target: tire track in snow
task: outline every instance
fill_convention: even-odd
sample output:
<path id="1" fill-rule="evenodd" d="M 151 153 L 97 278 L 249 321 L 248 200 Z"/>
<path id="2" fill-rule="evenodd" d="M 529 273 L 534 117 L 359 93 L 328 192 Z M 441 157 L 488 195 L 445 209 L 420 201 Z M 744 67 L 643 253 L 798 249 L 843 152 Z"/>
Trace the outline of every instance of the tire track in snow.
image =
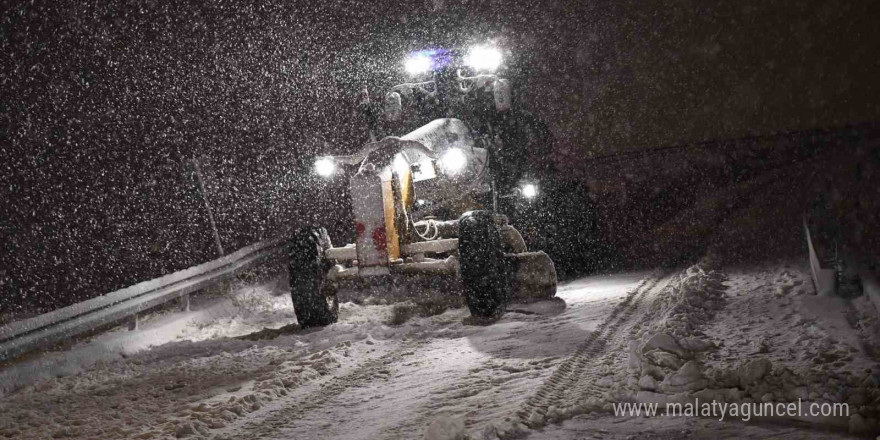
<path id="1" fill-rule="evenodd" d="M 433 420 L 442 415 L 464 416 L 467 428 L 471 429 L 489 422 L 493 419 L 510 413 L 515 407 L 510 401 L 510 395 L 519 392 L 526 393 L 540 382 L 540 377 L 543 370 L 551 368 L 558 363 L 558 358 L 554 357 L 530 360 L 519 360 L 492 356 L 462 371 L 448 371 L 443 373 L 447 380 L 452 376 L 457 376 L 448 383 L 442 384 L 429 391 L 429 396 L 421 401 L 409 417 L 400 422 L 386 427 L 375 437 L 384 439 L 413 438 L 414 433 L 421 433 Z"/>
<path id="2" fill-rule="evenodd" d="M 573 337 L 572 328 L 577 328 L 582 336 L 581 326 L 589 322 L 599 325 L 618 308 L 616 304 L 609 304 L 610 300 L 604 298 L 585 302 L 575 300 L 563 314 L 508 315 L 494 326 L 516 325 L 503 333 L 507 335 L 501 340 L 494 340 L 492 353 L 476 350 L 482 356 L 470 360 L 468 368 L 450 369 L 443 371 L 428 397 L 421 400 L 410 416 L 386 427 L 375 437 L 384 439 L 411 438 L 440 416 L 456 416 L 464 418 L 466 429 L 470 432 L 483 432 L 495 422 L 502 419 L 506 420 L 521 407 L 525 398 L 532 394 L 579 345 L 585 336 Z M 523 342 L 528 344 L 547 344 L 571 347 L 563 351 L 524 349 Z M 627 289 L 617 298 L 624 297 L 633 289 Z M 645 281 L 632 280 L 642 286 Z M 574 290 L 580 290 L 586 287 L 579 287 Z"/>
<path id="3" fill-rule="evenodd" d="M 622 306 L 605 297 L 595 300 L 577 302 L 563 314 L 514 314 L 490 327 L 468 327 L 448 335 L 416 341 L 388 341 L 384 353 L 342 368 L 335 377 L 317 382 L 282 400 L 226 432 L 222 438 L 239 438 L 246 437 L 315 439 L 319 438 L 376 439 L 418 438 L 430 422 L 442 415 L 463 416 L 468 430 L 477 430 L 517 412 L 523 403 L 589 335 L 582 327 L 586 322 L 607 326 L 611 315 L 620 313 Z M 633 291 L 632 287 L 626 291 L 624 302 L 633 300 Z M 643 287 L 647 279 L 642 279 L 638 285 Z M 614 296 L 620 298 L 622 293 L 618 289 Z"/>
<path id="4" fill-rule="evenodd" d="M 618 304 L 602 324 L 592 332 L 571 357 L 558 366 L 556 370 L 545 382 L 523 405 L 516 415 L 526 425 L 532 427 L 544 426 L 550 409 L 570 406 L 589 394 L 601 394 L 602 389 L 595 384 L 599 375 L 597 358 L 622 337 L 618 330 L 631 321 L 636 312 L 642 307 L 642 302 L 649 292 L 655 289 L 665 277 L 668 284 L 668 276 L 658 269 L 644 279 L 626 295 L 624 301 Z"/>
<path id="5" fill-rule="evenodd" d="M 393 349 L 382 355 L 352 366 L 347 374 L 333 376 L 313 386 L 317 390 L 301 394 L 297 393 L 273 406 L 265 416 L 257 418 L 252 417 L 233 430 L 220 435 L 217 439 L 252 438 L 274 438 L 283 430 L 303 428 L 311 430 L 300 435 L 316 434 L 318 438 L 326 438 L 326 433 L 320 431 L 329 427 L 325 426 L 296 426 L 296 422 L 307 419 L 314 413 L 333 403 L 334 399 L 354 388 L 369 386 L 379 379 L 388 378 L 390 364 L 404 361 L 414 354 L 426 342 L 422 340 L 403 341 L 401 346 Z M 315 418 L 309 423 L 314 424 Z"/>
<path id="6" fill-rule="evenodd" d="M 511 325 L 516 326 L 500 333 L 506 335 L 488 344 L 494 348 L 490 351 L 476 350 L 477 358 L 456 360 L 469 365 L 464 368 L 451 368 L 438 372 L 436 386 L 432 387 L 429 395 L 419 401 L 410 416 L 390 424 L 374 437 L 383 439 L 412 438 L 440 416 L 463 416 L 468 432 L 483 432 L 498 420 L 507 419 L 521 407 L 525 398 L 532 394 L 581 343 L 586 336 L 580 328 L 589 321 L 599 326 L 618 308 L 616 304 L 609 304 L 610 299 L 603 298 L 586 302 L 575 300 L 563 314 L 510 315 L 486 329 L 496 329 L 500 326 Z M 533 344 L 571 347 L 563 350 L 534 350 Z M 616 297 L 625 297 L 633 289 L 628 289 Z M 636 280 L 637 286 L 644 284 L 646 279 Z M 524 348 L 523 341 L 532 348 Z M 575 333 L 571 332 L 573 327 L 579 330 Z M 584 286 L 574 288 L 580 291 Z"/>

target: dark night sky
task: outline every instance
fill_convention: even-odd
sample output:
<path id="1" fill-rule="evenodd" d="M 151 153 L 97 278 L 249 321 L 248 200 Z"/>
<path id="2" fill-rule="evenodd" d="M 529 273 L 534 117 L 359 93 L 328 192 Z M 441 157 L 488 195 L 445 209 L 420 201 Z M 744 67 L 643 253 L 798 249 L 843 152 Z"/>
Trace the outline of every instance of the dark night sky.
<path id="1" fill-rule="evenodd" d="M 674 1 L 670 2 L 586 2 L 576 30 L 561 33 L 572 56 L 550 65 L 561 73 L 550 87 L 540 87 L 549 94 L 547 101 L 557 137 L 571 143 L 572 160 L 586 151 L 600 153 L 688 141 L 736 137 L 785 130 L 831 126 L 876 119 L 880 113 L 880 60 L 874 56 L 880 48 L 880 32 L 875 24 L 879 14 L 868 6 L 870 2 L 722 2 Z"/>
<path id="2" fill-rule="evenodd" d="M 229 248 L 244 245 L 277 231 L 292 219 L 320 215 L 334 207 L 309 202 L 317 197 L 303 158 L 322 148 L 322 138 L 336 151 L 347 151 L 364 140 L 350 109 L 362 82 L 376 90 L 396 80 L 406 51 L 433 45 L 465 44 L 493 37 L 512 54 L 513 77 L 521 88 L 520 103 L 548 122 L 555 136 L 557 163 L 576 173 L 589 156 L 669 144 L 877 120 L 880 115 L 880 30 L 877 13 L 867 1 L 660 1 L 518 2 L 514 1 L 304 2 L 180 2 L 102 0 L 90 2 L 4 1 L 0 38 L 0 134 L 0 238 L 4 247 L 0 261 L 3 307 L 24 302 L 49 307 L 116 288 L 211 258 L 212 250 L 198 198 L 185 174 L 184 158 L 205 156 L 222 234 Z"/>

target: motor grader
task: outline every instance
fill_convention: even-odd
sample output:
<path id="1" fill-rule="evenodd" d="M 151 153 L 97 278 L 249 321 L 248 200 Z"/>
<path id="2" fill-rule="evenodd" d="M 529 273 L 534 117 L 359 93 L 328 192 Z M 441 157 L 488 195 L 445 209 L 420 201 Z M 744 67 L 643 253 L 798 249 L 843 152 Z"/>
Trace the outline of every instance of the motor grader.
<path id="1" fill-rule="evenodd" d="M 354 299 L 360 294 L 395 297 L 419 296 L 430 290 L 436 294 L 463 295 L 473 317 L 490 321 L 501 317 L 508 302 L 548 299 L 555 295 L 557 282 L 554 264 L 545 252 L 529 252 L 522 236 L 498 209 L 499 202 L 512 197 L 527 201 L 540 196 L 537 182 L 526 178 L 501 188 L 498 183 L 505 172 L 499 159 L 506 148 L 502 126 L 513 115 L 510 83 L 498 71 L 502 64 L 502 51 L 490 46 L 478 46 L 468 51 L 430 50 L 413 53 L 404 64 L 411 81 L 392 87 L 379 104 L 371 101 L 365 87 L 361 92 L 361 106 L 371 139 L 355 154 L 317 157 L 314 172 L 327 179 L 348 167 L 357 171 L 348 178 L 356 239 L 352 244 L 334 247 L 325 228 L 317 226 L 299 228 L 292 234 L 289 258 L 290 290 L 297 319 L 302 327 L 324 326 L 337 321 L 339 302 Z M 379 133 L 405 129 L 420 119 L 430 121 L 400 136 L 390 135 L 377 139 Z"/>

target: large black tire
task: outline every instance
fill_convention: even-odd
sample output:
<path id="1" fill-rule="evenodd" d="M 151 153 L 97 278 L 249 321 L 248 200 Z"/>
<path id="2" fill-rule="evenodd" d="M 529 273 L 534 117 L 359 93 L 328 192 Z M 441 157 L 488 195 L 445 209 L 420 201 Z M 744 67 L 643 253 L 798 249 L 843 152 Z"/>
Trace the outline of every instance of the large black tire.
<path id="1" fill-rule="evenodd" d="M 288 265 L 291 297 L 298 322 L 302 328 L 325 326 L 336 322 L 338 317 L 338 301 L 333 288 L 326 280 L 327 267 L 323 257 L 325 247 L 330 247 L 328 235 L 324 228 L 308 227 L 297 229 L 292 238 Z"/>
<path id="2" fill-rule="evenodd" d="M 485 211 L 471 211 L 462 215 L 459 220 L 459 246 L 460 272 L 465 292 L 467 304 L 472 316 L 484 318 L 498 318 L 502 315 L 510 297 L 510 288 L 507 265 L 504 258 L 502 241 L 499 229 L 495 224 L 492 213 Z"/>

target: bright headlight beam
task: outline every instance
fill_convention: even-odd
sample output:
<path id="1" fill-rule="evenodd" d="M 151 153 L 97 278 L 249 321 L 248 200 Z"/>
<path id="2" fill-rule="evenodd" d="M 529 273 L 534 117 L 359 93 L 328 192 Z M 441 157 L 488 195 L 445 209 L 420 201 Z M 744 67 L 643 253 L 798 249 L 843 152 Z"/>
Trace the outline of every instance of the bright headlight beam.
<path id="1" fill-rule="evenodd" d="M 411 75 L 415 75 L 423 73 L 428 71 L 431 67 L 431 58 L 425 55 L 421 54 L 417 54 L 408 58 L 405 62 L 405 68 L 407 72 Z"/>
<path id="2" fill-rule="evenodd" d="M 325 158 L 318 158 L 315 163 L 315 172 L 322 177 L 329 177 L 334 174 L 336 167 L 335 163 L 332 159 L 324 157 Z"/>
<path id="3" fill-rule="evenodd" d="M 502 54 L 497 48 L 486 46 L 476 46 L 471 48 L 465 59 L 465 63 L 469 66 L 479 71 L 495 71 L 501 65 L 502 59 Z"/>
<path id="4" fill-rule="evenodd" d="M 537 185 L 529 183 L 522 186 L 521 190 L 523 197 L 528 199 L 532 199 L 537 196 L 538 190 Z"/>
<path id="5" fill-rule="evenodd" d="M 461 171 L 465 166 L 467 162 L 467 157 L 461 149 L 454 148 L 449 150 L 441 157 L 440 162 L 443 169 L 450 174 L 455 174 Z"/>

